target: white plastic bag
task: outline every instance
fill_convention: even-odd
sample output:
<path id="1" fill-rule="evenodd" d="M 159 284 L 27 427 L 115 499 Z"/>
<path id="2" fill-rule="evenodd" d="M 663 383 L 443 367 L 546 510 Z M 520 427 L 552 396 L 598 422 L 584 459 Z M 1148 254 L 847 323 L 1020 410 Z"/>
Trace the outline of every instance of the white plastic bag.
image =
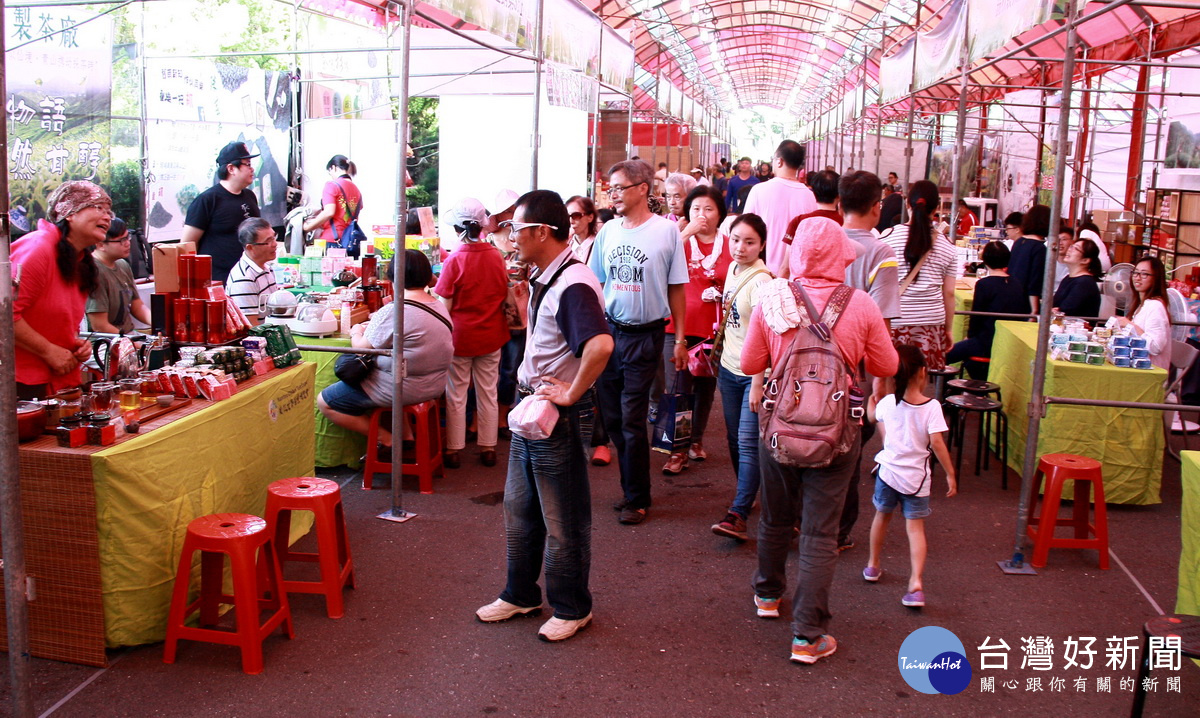
<path id="1" fill-rule="evenodd" d="M 559 418 L 559 412 L 556 405 L 544 397 L 536 395 L 529 395 L 520 401 L 510 412 L 508 419 L 508 424 L 510 431 L 528 440 L 540 440 L 548 438 L 553 432 Z"/>

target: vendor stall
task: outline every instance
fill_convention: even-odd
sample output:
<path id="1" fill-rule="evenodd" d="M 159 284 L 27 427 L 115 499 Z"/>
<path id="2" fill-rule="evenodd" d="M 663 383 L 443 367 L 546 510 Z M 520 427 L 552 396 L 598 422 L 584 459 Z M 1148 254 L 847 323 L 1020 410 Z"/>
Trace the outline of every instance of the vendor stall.
<path id="1" fill-rule="evenodd" d="M 973 289 L 956 288 L 954 293 L 955 301 L 955 312 L 972 311 L 974 293 Z M 970 317 L 960 314 L 956 314 L 953 320 L 952 329 L 952 337 L 956 343 L 965 339 Z"/>
<path id="2" fill-rule="evenodd" d="M 1164 443 L 1162 417 L 1159 411 L 1100 407 L 1050 405 L 1040 427 L 1036 454 L 1068 453 L 1090 457 L 1103 463 L 1105 498 L 1108 503 L 1159 504 Z M 988 379 L 1002 387 L 1004 410 L 1008 416 L 1008 454 L 1010 467 L 1020 473 L 1027 437 L 1026 411 L 1030 396 L 1038 327 L 1034 322 L 997 321 Z M 1158 368 L 1142 370 L 1047 360 L 1044 393 L 1048 396 L 1156 403 L 1162 401 L 1166 372 Z"/>
<path id="3" fill-rule="evenodd" d="M 20 446 L 20 472 L 28 573 L 37 597 L 29 602 L 30 646 L 34 656 L 99 666 L 106 665 L 105 648 L 162 641 L 180 551 L 188 523 L 196 517 L 221 512 L 263 513 L 267 485 L 280 478 L 311 475 L 313 468 L 313 413 L 315 365 L 307 362 L 250 379 L 231 398 L 215 403 L 200 399 L 142 425 L 140 433 L 124 435 L 113 445 L 63 448 L 49 434 Z M 300 513 L 291 521 L 293 542 L 311 528 L 311 514 Z"/>

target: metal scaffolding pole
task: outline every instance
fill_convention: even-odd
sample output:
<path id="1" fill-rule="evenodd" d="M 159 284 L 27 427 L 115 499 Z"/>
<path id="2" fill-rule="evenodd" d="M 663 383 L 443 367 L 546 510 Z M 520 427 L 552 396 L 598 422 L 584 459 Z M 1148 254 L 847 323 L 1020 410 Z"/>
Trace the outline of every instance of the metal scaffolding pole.
<path id="1" fill-rule="evenodd" d="M 634 95 L 632 90 L 629 95 L 628 106 L 627 126 L 626 149 L 626 160 L 632 159 L 633 153 L 633 123 L 634 101 Z"/>
<path id="2" fill-rule="evenodd" d="M 914 32 L 912 39 L 912 56 L 907 123 L 906 130 L 905 165 L 902 189 L 906 197 L 911 183 L 913 148 L 912 135 L 913 137 L 916 108 L 916 102 L 914 96 L 916 88 L 917 51 L 918 47 L 919 33 Z M 918 0 L 915 11 L 914 22 L 919 28 L 920 22 L 920 16 L 923 3 Z M 909 218 L 908 204 L 906 200 L 902 205 L 901 222 L 907 222 Z"/>
<path id="3" fill-rule="evenodd" d="M 952 166 L 952 182 L 950 219 L 950 243 L 955 243 L 958 236 L 959 211 L 958 204 L 961 197 L 960 190 L 962 155 L 966 132 L 969 58 L 968 57 L 968 43 L 962 42 L 960 54 L 960 89 L 957 113 L 957 121 L 954 150 L 954 160 Z M 966 32 L 969 32 L 970 16 L 968 6 L 964 6 Z"/>
<path id="4" fill-rule="evenodd" d="M 397 24 L 389 32 L 389 45 L 396 29 L 400 29 L 400 46 L 393 55 L 399 59 L 398 75 L 397 145 L 396 218 L 393 260 L 397 285 L 394 289 L 393 338 L 391 356 L 393 368 L 393 385 L 391 431 L 393 438 L 403 437 L 404 382 L 406 374 L 406 362 L 403 351 L 404 344 L 403 279 L 405 275 L 407 202 L 405 190 L 409 125 L 408 118 L 411 27 L 412 0 L 397 0 Z M 402 462 L 398 459 L 391 462 L 391 491 L 392 505 L 389 511 L 380 514 L 378 518 L 398 522 L 406 521 L 416 516 L 404 510 L 402 504 Z M 367 451 L 376 451 L 377 447 L 369 446 Z"/>
<path id="5" fill-rule="evenodd" d="M 533 98 L 531 178 L 529 190 L 538 189 L 538 176 L 539 154 L 541 139 L 540 132 L 542 81 L 542 76 L 544 61 L 544 40 L 543 36 L 544 20 L 544 0 L 537 0 L 536 58 L 535 73 L 535 85 Z"/>
<path id="6" fill-rule="evenodd" d="M 1044 390 L 1049 335 L 1055 266 L 1058 254 L 1056 238 L 1060 227 L 1060 211 L 1054 208 L 1051 215 L 1049 250 L 1046 257 L 1041 296 L 1037 346 L 1041 348 L 1036 354 L 1032 374 L 1032 392 L 1028 405 L 1028 426 L 1018 510 L 1012 559 L 997 562 L 1002 570 L 1006 573 L 1034 573 L 1024 562 L 1024 548 L 1029 517 L 1029 495 L 1037 465 L 1040 424 L 1046 410 Z M 1065 177 L 1065 158 L 1070 126 L 1069 119 L 1071 107 L 1074 73 L 1074 61 L 1078 46 L 1077 22 L 1079 9 L 1072 3 L 1067 20 L 1067 37 L 1062 78 L 1062 92 L 1058 128 L 1058 144 L 1056 150 L 1055 181 L 1052 193 L 1052 203 L 1055 208 L 1060 207 Z"/>
<path id="7" fill-rule="evenodd" d="M 0 541 L 4 567 L 4 584 L 11 710 L 14 717 L 26 718 L 34 715 L 31 689 L 26 570 L 24 547 L 24 531 L 20 483 L 16 402 L 15 345 L 13 304 L 15 293 L 9 249 L 10 229 L 8 172 L 0 172 L 0 458 Z M 0 161 L 8 168 L 8 140 L 6 132 L 0 134 Z M 7 97 L 5 73 L 0 72 L 0 97 Z M 0 58 L 5 57 L 6 47 L 5 34 L 0 32 Z M 0 0 L 0 18 L 5 11 L 4 0 Z"/>

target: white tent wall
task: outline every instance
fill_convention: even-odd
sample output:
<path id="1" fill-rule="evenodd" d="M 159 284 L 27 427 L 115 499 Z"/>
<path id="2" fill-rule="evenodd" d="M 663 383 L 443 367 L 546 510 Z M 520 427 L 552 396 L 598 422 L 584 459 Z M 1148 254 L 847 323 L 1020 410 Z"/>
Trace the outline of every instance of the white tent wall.
<path id="1" fill-rule="evenodd" d="M 523 96 L 493 96 L 489 97 L 443 96 L 439 104 L 440 150 L 439 194 L 442 246 L 449 250 L 457 246 L 458 240 L 445 221 L 458 201 L 465 197 L 474 197 L 490 208 L 498 192 L 507 188 L 521 194 L 529 190 L 532 156 L 531 131 L 533 124 L 532 98 Z M 587 113 L 553 106 L 543 101 L 540 109 L 541 145 L 539 153 L 538 188 L 555 190 L 565 199 L 574 194 L 585 194 L 587 189 Z"/>
<path id="2" fill-rule="evenodd" d="M 1011 93 L 1005 98 L 1014 104 L 1004 106 L 1000 113 L 1001 117 L 999 121 L 992 120 L 991 126 L 1004 133 L 1003 152 L 1000 167 L 998 202 L 998 216 L 1002 219 L 1012 212 L 1023 212 L 1035 202 L 1037 194 L 1035 186 L 1037 175 L 1039 109 L 1034 104 L 1041 101 L 1041 91 L 1027 90 Z"/>
<path id="3" fill-rule="evenodd" d="M 363 194 L 363 208 L 358 222 L 369 238 L 377 235 L 370 229 L 374 225 L 390 225 L 395 221 L 397 172 L 396 163 L 396 123 L 390 120 L 365 120 L 321 119 L 306 121 L 301 155 L 302 183 L 306 206 L 320 208 L 322 190 L 329 178 L 326 168 L 330 158 L 337 154 L 343 154 L 356 164 L 358 173 L 354 182 Z"/>
<path id="4" fill-rule="evenodd" d="M 1094 145 L 1090 174 L 1091 187 L 1084 190 L 1089 194 L 1086 200 L 1088 210 L 1101 209 L 1123 209 L 1127 178 L 1132 126 L 1128 123 L 1109 127 L 1103 127 L 1091 134 L 1091 141 Z M 1151 123 L 1145 136 L 1144 158 L 1152 158 L 1154 151 L 1153 123 Z M 1143 184 L 1148 186 L 1150 165 L 1146 164 L 1146 174 Z"/>

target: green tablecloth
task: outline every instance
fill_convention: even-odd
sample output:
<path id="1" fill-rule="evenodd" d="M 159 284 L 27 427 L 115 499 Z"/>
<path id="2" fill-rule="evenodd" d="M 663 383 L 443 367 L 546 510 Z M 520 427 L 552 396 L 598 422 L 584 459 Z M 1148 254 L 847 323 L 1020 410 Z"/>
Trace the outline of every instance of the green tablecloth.
<path id="1" fill-rule="evenodd" d="M 106 637 L 109 647 L 163 641 L 174 580 L 188 523 L 199 516 L 229 512 L 263 515 L 269 483 L 282 478 L 313 474 L 313 366 L 304 363 L 273 373 L 240 388 L 236 395 L 91 455 Z M 292 520 L 292 542 L 304 534 L 313 525 L 310 512 L 297 512 Z M 198 590 L 199 559 L 193 565 L 193 589 Z"/>
<path id="2" fill-rule="evenodd" d="M 1181 529 L 1182 548 L 1179 565 L 1179 582 L 1175 612 L 1181 614 L 1200 615 L 1200 451 L 1183 451 L 1181 455 L 1181 482 L 1182 486 Z"/>
<path id="3" fill-rule="evenodd" d="M 1161 411 L 1082 406 L 1051 405 L 1041 422 L 1037 454 L 1068 453 L 1090 457 L 1102 462 L 1107 503 L 1141 504 L 1159 504 L 1164 442 Z M 1038 325 L 1028 322 L 998 321 L 996 328 L 988 379 L 1002 386 L 1004 410 L 1008 418 L 1008 453 L 1010 466 L 1019 472 L 1022 467 L 1027 431 L 1027 407 L 1032 388 L 1032 373 Z M 1161 403 L 1166 372 L 1162 369 L 1140 370 L 1078 364 L 1061 361 L 1047 361 L 1044 395 L 1053 396 Z"/>
<path id="4" fill-rule="evenodd" d="M 366 440 L 364 436 L 337 426 L 324 417 L 314 404 L 316 441 L 315 456 L 316 466 L 323 467 L 348 466 L 355 469 L 361 466 L 360 458 L 365 454 Z M 300 352 L 304 360 L 316 364 L 315 390 L 318 394 L 321 390 L 337 381 L 334 371 L 334 364 L 339 354 L 331 352 Z M 321 338 L 297 336 L 296 340 L 298 344 L 344 347 L 350 347 L 350 338 L 339 336 Z"/>
<path id="5" fill-rule="evenodd" d="M 955 311 L 971 311 L 973 304 L 973 290 L 963 289 L 956 289 L 954 293 L 955 299 Z M 953 320 L 952 329 L 952 335 L 955 342 L 961 341 L 966 338 L 966 330 L 970 317 L 956 314 Z"/>

